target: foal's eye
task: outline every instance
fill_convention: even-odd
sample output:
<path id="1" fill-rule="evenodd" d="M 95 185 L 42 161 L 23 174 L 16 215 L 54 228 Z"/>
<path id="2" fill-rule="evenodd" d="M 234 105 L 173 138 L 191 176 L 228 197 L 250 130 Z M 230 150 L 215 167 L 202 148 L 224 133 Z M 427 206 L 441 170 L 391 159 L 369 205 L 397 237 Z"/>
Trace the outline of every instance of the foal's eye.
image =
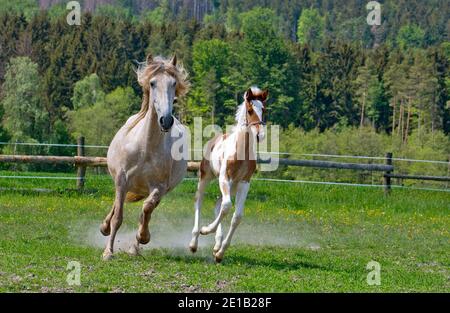
<path id="1" fill-rule="evenodd" d="M 174 104 L 177 104 L 178 102 L 178 98 L 175 97 L 173 101 Z"/>

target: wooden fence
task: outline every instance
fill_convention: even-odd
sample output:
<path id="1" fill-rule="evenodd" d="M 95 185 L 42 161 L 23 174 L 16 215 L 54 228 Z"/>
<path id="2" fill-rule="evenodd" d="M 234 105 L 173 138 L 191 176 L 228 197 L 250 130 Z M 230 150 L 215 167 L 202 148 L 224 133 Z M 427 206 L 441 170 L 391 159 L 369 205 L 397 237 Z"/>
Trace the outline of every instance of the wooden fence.
<path id="1" fill-rule="evenodd" d="M 450 177 L 440 176 L 410 175 L 398 174 L 394 174 L 394 166 L 392 160 L 393 156 L 392 153 L 387 153 L 385 159 L 385 164 L 370 164 L 350 163 L 310 160 L 276 159 L 262 160 L 257 161 L 261 164 L 268 164 L 274 161 L 281 165 L 319 168 L 330 169 L 345 169 L 361 171 L 369 171 L 384 172 L 384 190 L 387 195 L 391 190 L 391 178 L 450 182 Z M 77 156 L 72 157 L 64 156 L 46 156 L 24 155 L 0 155 L 0 163 L 24 163 L 47 164 L 74 164 L 77 168 L 77 187 L 81 190 L 84 186 L 86 171 L 87 167 L 107 167 L 107 159 L 104 157 L 89 157 L 85 156 L 84 142 L 84 138 L 79 138 L 77 148 Z M 198 171 L 200 162 L 188 162 L 188 171 Z"/>

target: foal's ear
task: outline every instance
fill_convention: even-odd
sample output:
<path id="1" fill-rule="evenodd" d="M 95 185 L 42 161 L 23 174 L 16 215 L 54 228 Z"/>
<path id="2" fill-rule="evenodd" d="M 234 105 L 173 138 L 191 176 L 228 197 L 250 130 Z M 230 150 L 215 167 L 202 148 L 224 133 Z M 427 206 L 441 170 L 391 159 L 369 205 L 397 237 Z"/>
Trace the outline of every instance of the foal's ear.
<path id="1" fill-rule="evenodd" d="M 153 61 L 153 57 L 151 53 L 150 52 L 147 56 L 146 60 L 147 64 L 151 64 Z"/>
<path id="2" fill-rule="evenodd" d="M 175 66 L 177 65 L 177 57 L 175 53 L 170 62 L 170 63 Z"/>
<path id="3" fill-rule="evenodd" d="M 262 97 L 262 101 L 265 102 L 267 99 L 269 95 L 269 93 L 268 89 L 265 89 L 262 94 L 261 97 Z"/>
<path id="4" fill-rule="evenodd" d="M 254 96 L 251 88 L 250 88 L 246 91 L 245 95 L 245 99 L 247 102 L 251 102 L 254 98 Z"/>

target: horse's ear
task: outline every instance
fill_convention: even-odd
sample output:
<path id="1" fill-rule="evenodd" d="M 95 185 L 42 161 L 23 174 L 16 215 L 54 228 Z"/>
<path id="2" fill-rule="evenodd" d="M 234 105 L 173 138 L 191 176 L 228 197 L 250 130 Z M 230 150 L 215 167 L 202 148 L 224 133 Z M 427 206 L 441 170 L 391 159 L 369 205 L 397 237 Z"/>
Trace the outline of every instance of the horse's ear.
<path id="1" fill-rule="evenodd" d="M 247 102 L 251 102 L 254 98 L 254 96 L 251 88 L 250 88 L 246 91 L 245 95 L 245 99 Z"/>
<path id="2" fill-rule="evenodd" d="M 170 63 L 175 66 L 177 65 L 177 57 L 175 53 L 170 62 Z"/>
<path id="3" fill-rule="evenodd" d="M 151 53 L 150 52 L 147 56 L 146 60 L 147 64 L 151 64 L 153 61 L 153 57 Z"/>
<path id="4" fill-rule="evenodd" d="M 267 99 L 269 95 L 269 93 L 268 89 L 265 89 L 262 94 L 262 99 L 264 103 Z"/>

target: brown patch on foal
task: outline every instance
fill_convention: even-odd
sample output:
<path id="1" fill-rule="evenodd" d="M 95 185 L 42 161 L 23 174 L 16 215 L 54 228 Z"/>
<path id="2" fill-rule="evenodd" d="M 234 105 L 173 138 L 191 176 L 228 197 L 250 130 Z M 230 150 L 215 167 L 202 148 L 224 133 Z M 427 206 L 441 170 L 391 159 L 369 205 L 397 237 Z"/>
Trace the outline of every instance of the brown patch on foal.
<path id="1" fill-rule="evenodd" d="M 255 157 L 251 158 L 250 155 L 250 140 L 252 140 L 248 131 L 244 133 L 239 135 L 236 144 L 236 152 L 233 157 L 227 161 L 227 177 L 234 181 L 238 181 L 242 180 L 248 182 L 254 173 L 256 169 L 256 161 Z M 244 159 L 239 159 L 239 155 L 240 156 L 244 155 Z M 244 148 L 244 154 L 242 154 L 241 148 Z"/>

